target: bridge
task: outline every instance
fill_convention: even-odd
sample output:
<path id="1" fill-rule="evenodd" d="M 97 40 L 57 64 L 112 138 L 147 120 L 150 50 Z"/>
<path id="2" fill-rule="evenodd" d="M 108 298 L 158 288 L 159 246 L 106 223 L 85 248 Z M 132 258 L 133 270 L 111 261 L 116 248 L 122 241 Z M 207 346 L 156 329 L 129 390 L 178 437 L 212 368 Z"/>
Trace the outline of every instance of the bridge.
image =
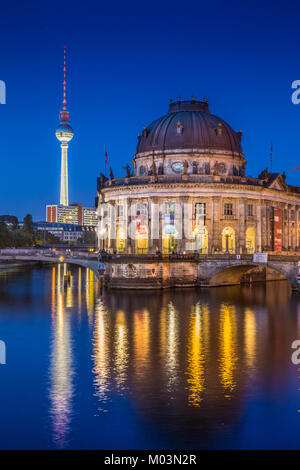
<path id="1" fill-rule="evenodd" d="M 66 263 L 84 267 L 92 270 L 98 279 L 102 278 L 107 287 L 112 288 L 146 289 L 157 288 L 197 286 L 206 287 L 232 285 L 237 285 L 247 276 L 251 280 L 252 273 L 258 275 L 263 274 L 265 280 L 286 279 L 294 290 L 298 289 L 296 277 L 298 273 L 298 264 L 300 260 L 300 255 L 280 255 L 270 254 L 266 263 L 254 262 L 252 255 L 231 255 L 227 254 L 205 255 L 182 255 L 178 254 L 172 255 L 139 255 L 117 254 L 100 256 L 96 253 L 79 251 L 27 248 L 29 249 L 0 249 L 0 265 L 6 262 L 18 262 L 37 261 L 47 263 Z"/>

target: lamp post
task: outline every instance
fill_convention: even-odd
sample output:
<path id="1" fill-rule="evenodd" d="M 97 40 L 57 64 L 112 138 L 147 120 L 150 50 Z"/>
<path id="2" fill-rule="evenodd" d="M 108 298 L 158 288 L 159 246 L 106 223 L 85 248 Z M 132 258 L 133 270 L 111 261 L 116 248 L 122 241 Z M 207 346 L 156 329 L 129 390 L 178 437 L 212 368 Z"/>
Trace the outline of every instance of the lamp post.
<path id="1" fill-rule="evenodd" d="M 225 231 L 226 243 L 226 249 L 225 253 L 228 254 L 229 254 L 229 236 L 230 232 L 226 227 Z"/>

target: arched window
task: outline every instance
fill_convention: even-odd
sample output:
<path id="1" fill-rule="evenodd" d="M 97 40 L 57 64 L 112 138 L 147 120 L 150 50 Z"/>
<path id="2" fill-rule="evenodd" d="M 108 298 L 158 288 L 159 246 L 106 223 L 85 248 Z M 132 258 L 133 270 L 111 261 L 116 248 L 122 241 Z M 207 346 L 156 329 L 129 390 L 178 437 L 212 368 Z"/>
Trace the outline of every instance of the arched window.
<path id="1" fill-rule="evenodd" d="M 146 171 L 145 166 L 141 165 L 139 168 L 139 175 L 144 175 Z"/>

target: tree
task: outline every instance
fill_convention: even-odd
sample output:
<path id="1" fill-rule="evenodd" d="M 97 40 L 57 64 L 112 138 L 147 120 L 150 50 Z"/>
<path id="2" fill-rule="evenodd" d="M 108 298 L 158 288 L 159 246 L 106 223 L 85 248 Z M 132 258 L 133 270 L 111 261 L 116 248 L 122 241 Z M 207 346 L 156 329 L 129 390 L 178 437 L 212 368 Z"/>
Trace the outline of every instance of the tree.
<path id="1" fill-rule="evenodd" d="M 0 248 L 5 248 L 11 246 L 10 244 L 11 240 L 10 237 L 10 233 L 7 227 L 5 222 L 1 221 L 0 224 Z"/>
<path id="2" fill-rule="evenodd" d="M 27 246 L 31 246 L 33 242 L 33 238 L 31 234 L 28 233 L 23 230 L 15 230 L 10 232 L 10 236 L 11 240 L 10 242 L 13 247 L 17 248 Z"/>
<path id="3" fill-rule="evenodd" d="M 23 231 L 32 235 L 34 234 L 34 228 L 33 224 L 32 215 L 30 214 L 28 214 L 24 217 L 23 222 Z"/>

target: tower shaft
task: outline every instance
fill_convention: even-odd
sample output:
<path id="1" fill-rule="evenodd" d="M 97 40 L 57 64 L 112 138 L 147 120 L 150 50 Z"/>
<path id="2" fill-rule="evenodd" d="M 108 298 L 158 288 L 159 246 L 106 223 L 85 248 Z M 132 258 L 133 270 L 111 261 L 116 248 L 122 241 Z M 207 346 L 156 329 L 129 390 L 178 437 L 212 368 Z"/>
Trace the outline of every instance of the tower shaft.
<path id="1" fill-rule="evenodd" d="M 61 146 L 61 170 L 60 191 L 60 205 L 62 205 L 66 206 L 69 204 L 68 197 L 68 144 L 62 141 Z"/>

